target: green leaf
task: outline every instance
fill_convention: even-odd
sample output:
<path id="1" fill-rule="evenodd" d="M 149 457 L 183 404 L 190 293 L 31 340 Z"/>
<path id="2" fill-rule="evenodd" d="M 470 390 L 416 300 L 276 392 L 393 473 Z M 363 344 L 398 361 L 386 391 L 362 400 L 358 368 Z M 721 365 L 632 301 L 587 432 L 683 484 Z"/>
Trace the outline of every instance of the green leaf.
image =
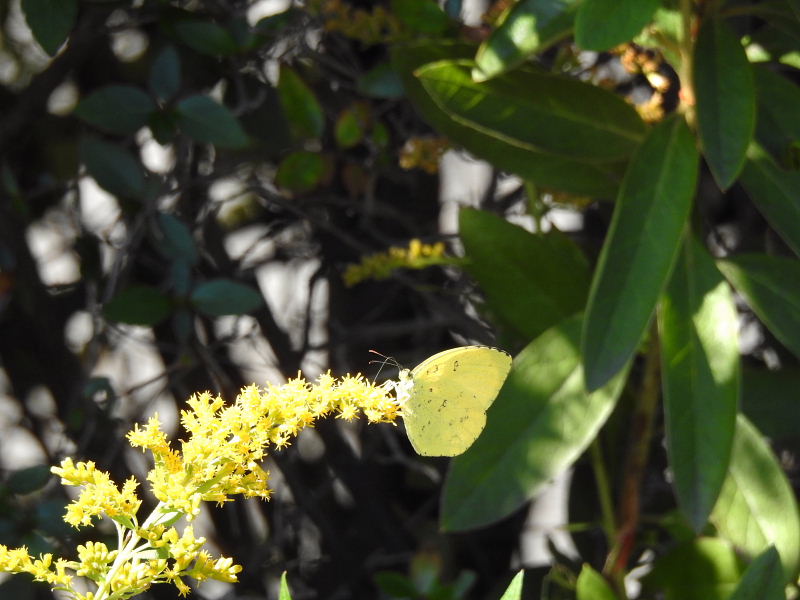
<path id="1" fill-rule="evenodd" d="M 739 373 L 738 318 L 730 289 L 707 252 L 694 238 L 688 236 L 659 309 L 659 325 L 668 451 L 679 505 L 694 529 L 699 532 L 704 528 L 726 476 L 733 441 L 739 393 Z"/>
<path id="2" fill-rule="evenodd" d="M 739 415 L 729 473 L 711 518 L 720 535 L 729 540 L 740 549 L 752 556 L 757 556 L 773 544 L 780 555 L 784 582 L 792 581 L 797 574 L 800 557 L 800 519 L 793 491 L 777 459 L 771 451 L 767 442 L 744 416 Z"/>
<path id="3" fill-rule="evenodd" d="M 145 192 L 145 180 L 141 164 L 127 151 L 118 145 L 106 142 L 92 136 L 86 136 L 80 141 L 79 152 L 81 160 L 86 166 L 88 173 L 97 181 L 98 185 L 114 195 L 124 198 L 141 198 Z"/>
<path id="4" fill-rule="evenodd" d="M 414 74 L 439 107 L 460 122 L 535 152 L 542 152 L 579 160 L 606 162 L 628 158 L 642 141 L 645 127 L 635 110 L 619 96 L 598 87 L 570 78 L 530 69 L 520 69 L 498 76 L 487 82 L 474 82 L 471 76 L 472 61 L 443 60 L 420 67 Z"/>
<path id="5" fill-rule="evenodd" d="M 768 154 L 756 145 L 752 145 L 748 153 L 748 159 L 742 172 L 740 180 L 749 197 L 769 223 L 795 253 L 800 256 L 800 172 L 784 170 L 777 166 Z"/>
<path id="6" fill-rule="evenodd" d="M 697 124 L 705 158 L 720 189 L 725 190 L 733 184 L 743 166 L 747 149 L 752 139 L 755 125 L 755 90 L 752 70 L 744 49 L 739 40 L 725 23 L 718 19 L 708 19 L 701 28 L 695 45 L 693 78 L 696 100 Z"/>
<path id="7" fill-rule="evenodd" d="M 800 87 L 793 82 L 763 65 L 753 65 L 757 97 L 756 137 L 772 151 L 780 156 L 786 153 L 792 142 L 800 141 L 800 111 L 796 111 L 800 103 Z"/>
<path id="8" fill-rule="evenodd" d="M 472 74 L 476 81 L 487 80 L 515 67 L 535 53 L 544 51 L 552 44 L 569 35 L 573 27 L 575 0 L 521 0 L 510 6 L 501 18 L 499 25 L 479 48 L 475 57 L 476 68 Z"/>
<path id="9" fill-rule="evenodd" d="M 172 304 L 169 298 L 152 286 L 138 285 L 127 288 L 120 292 L 103 307 L 103 314 L 108 319 L 134 325 L 152 326 L 160 322 L 168 316 L 172 310 Z"/>
<path id="10" fill-rule="evenodd" d="M 590 394 L 585 392 L 579 352 L 581 317 L 572 317 L 545 332 L 528 345 L 515 359 L 510 373 L 496 400 L 489 409 L 486 428 L 470 449 L 454 459 L 444 487 L 440 526 L 447 531 L 457 531 L 486 525 L 510 514 L 535 495 L 555 477 L 571 466 L 589 445 L 612 411 L 625 380 L 626 372 L 622 372 L 605 387 Z"/>
<path id="11" fill-rule="evenodd" d="M 797 425 L 800 421 L 800 404 L 797 400 L 797 391 L 800 387 L 800 369 L 795 368 L 787 369 L 778 370 L 758 369 L 744 369 L 742 373 L 742 411 L 764 435 L 778 442 L 795 441 L 799 438 Z"/>
<path id="12" fill-rule="evenodd" d="M 209 143 L 226 148 L 240 148 L 248 145 L 248 138 L 235 116 L 225 107 L 219 104 L 209 97 L 202 95 L 195 95 L 180 101 L 177 106 L 177 123 L 184 133 L 199 142 Z"/>
<path id="13" fill-rule="evenodd" d="M 656 9 L 660 4 L 660 0 L 583 0 L 578 9 L 575 21 L 575 40 L 577 45 L 584 49 L 602 51 L 631 40 L 635 36 L 650 22 Z"/>
<path id="14" fill-rule="evenodd" d="M 152 99 L 142 90 L 133 86 L 113 85 L 98 89 L 82 100 L 75 109 L 75 114 L 88 123 L 111 133 L 126 134 L 133 134 L 148 123 L 150 116 L 157 108 Z"/>
<path id="15" fill-rule="evenodd" d="M 446 42 L 417 42 L 406 44 L 396 44 L 392 49 L 392 60 L 401 74 L 406 91 L 410 99 L 426 120 L 438 130 L 476 156 L 487 160 L 500 169 L 510 171 L 543 188 L 553 189 L 568 193 L 607 197 L 615 193 L 621 179 L 623 167 L 622 163 L 598 164 L 577 161 L 572 158 L 534 151 L 532 147 L 504 137 L 493 131 L 482 129 L 458 119 L 440 107 L 412 74 L 417 67 L 442 58 L 459 58 L 474 54 L 474 48 L 465 44 Z"/>
<path id="16" fill-rule="evenodd" d="M 326 177 L 328 170 L 328 166 L 324 157 L 317 153 L 304 151 L 288 154 L 280 163 L 276 172 L 275 183 L 279 186 L 297 193 L 307 192 L 318 186 Z"/>
<path id="17" fill-rule="evenodd" d="M 608 234 L 600 255 L 590 291 L 582 342 L 582 350 L 587 388 L 593 390 L 605 384 L 632 356 L 646 330 L 679 251 L 682 233 L 691 208 L 698 172 L 698 158 L 693 136 L 681 117 L 675 116 L 661 123 L 653 129 L 631 162 L 620 190 Z"/>
<path id="18" fill-rule="evenodd" d="M 337 144 L 342 148 L 350 148 L 360 143 L 365 134 L 366 119 L 363 110 L 359 110 L 358 107 L 352 107 L 344 110 L 340 113 L 335 124 L 334 134 Z"/>
<path id="19" fill-rule="evenodd" d="M 281 65 L 280 74 L 277 89 L 284 114 L 289 122 L 292 132 L 299 138 L 320 138 L 324 131 L 324 115 L 322 108 L 314 94 L 295 71 L 285 65 Z"/>
<path id="20" fill-rule="evenodd" d="M 523 587 L 524 571 L 520 570 L 512 579 L 504 593 L 500 598 L 500 600 L 521 600 Z"/>
<path id="21" fill-rule="evenodd" d="M 653 591 L 660 591 L 664 600 L 728 600 L 731 593 L 735 588 L 744 569 L 741 560 L 729 543 L 720 539 L 707 537 L 688 540 L 674 547 L 666 554 L 655 560 L 652 571 L 643 578 L 644 589 L 653 597 Z"/>
<path id="22" fill-rule="evenodd" d="M 576 585 L 576 600 L 618 600 L 617 596 L 602 575 L 593 569 L 588 564 L 584 564 L 578 577 Z"/>
<path id="23" fill-rule="evenodd" d="M 179 38 L 189 47 L 202 54 L 213 56 L 229 56 L 236 53 L 239 48 L 231 33 L 226 29 L 212 22 L 196 20 L 188 20 L 175 23 L 175 31 Z"/>
<path id="24" fill-rule="evenodd" d="M 52 477 L 49 465 L 37 465 L 30 467 L 13 471 L 7 479 L 6 484 L 10 492 L 14 494 L 28 494 L 39 490 L 45 486 Z"/>
<path id="25" fill-rule="evenodd" d="M 770 546 L 757 557 L 748 567 L 734 593 L 730 596 L 729 600 L 785 600 L 786 596 L 784 588 L 780 557 L 774 546 Z"/>
<path id="26" fill-rule="evenodd" d="M 281 575 L 280 583 L 279 596 L 279 600 L 292 600 L 291 593 L 288 584 L 286 570 Z"/>
<path id="27" fill-rule="evenodd" d="M 262 306 L 264 302 L 262 295 L 251 287 L 229 279 L 216 279 L 202 283 L 195 288 L 191 295 L 191 301 L 200 312 L 210 316 L 239 315 L 248 313 Z"/>
<path id="28" fill-rule="evenodd" d="M 177 94 L 180 88 L 181 78 L 181 70 L 180 59 L 177 52 L 173 46 L 168 45 L 161 50 L 155 59 L 152 65 L 149 78 L 149 85 L 151 90 L 162 100 L 167 101 Z"/>
<path id="29" fill-rule="evenodd" d="M 67 38 L 75 23 L 78 11 L 78 0 L 22 0 L 21 7 L 28 25 L 32 32 L 35 39 L 48 55 L 54 56 Z"/>
<path id="30" fill-rule="evenodd" d="M 408 576 L 392 571 L 382 571 L 374 574 L 374 580 L 379 590 L 385 594 L 390 598 L 414 598 L 417 594 L 417 590 Z"/>
<path id="31" fill-rule="evenodd" d="M 568 237 L 555 230 L 546 234 L 533 234 L 490 213 L 466 208 L 460 212 L 459 229 L 465 248 L 467 272 L 477 280 L 486 296 L 488 305 L 494 314 L 526 340 L 532 339 L 565 318 L 581 310 L 588 294 L 589 270 L 587 262 L 580 250 Z"/>
<path id="32" fill-rule="evenodd" d="M 400 76 L 390 63 L 381 63 L 365 73 L 358 78 L 356 88 L 358 92 L 369 97 L 385 99 L 399 99 L 404 95 L 405 91 L 402 80 Z"/>
<path id="33" fill-rule="evenodd" d="M 157 217 L 158 225 L 157 237 L 156 241 L 159 249 L 164 256 L 171 259 L 180 259 L 190 264 L 195 264 L 198 257 L 197 249 L 190 228 L 182 221 L 173 215 L 159 212 Z"/>
<path id="34" fill-rule="evenodd" d="M 800 288 L 797 284 L 800 280 L 800 261 L 783 257 L 751 254 L 737 256 L 724 260 L 718 261 L 719 268 L 730 282 L 744 297 L 750 307 L 777 339 L 782 343 L 796 356 L 800 357 Z"/>
<path id="35" fill-rule="evenodd" d="M 432 35 L 436 35 L 444 33 L 450 25 L 450 19 L 435 0 L 392 0 L 391 4 L 392 12 L 406 27 L 417 33 Z"/>

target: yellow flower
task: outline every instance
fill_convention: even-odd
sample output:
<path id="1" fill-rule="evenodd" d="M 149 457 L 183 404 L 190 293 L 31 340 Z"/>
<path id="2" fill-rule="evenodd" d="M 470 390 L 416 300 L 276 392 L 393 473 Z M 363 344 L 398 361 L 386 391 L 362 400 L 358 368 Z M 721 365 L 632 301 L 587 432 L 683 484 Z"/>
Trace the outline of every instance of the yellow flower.
<path id="1" fill-rule="evenodd" d="M 141 524 L 136 517 L 141 501 L 136 495 L 137 481 L 131 476 L 120 488 L 91 461 L 74 463 L 69 457 L 51 471 L 60 476 L 63 484 L 83 487 L 79 495 L 67 508 L 65 520 L 75 526 L 90 525 L 94 517 L 110 517 L 118 531 L 119 547 L 111 551 L 104 543 L 90 541 L 77 547 L 78 561 L 55 560 L 50 553 L 33 560 L 25 547 L 12 549 L 0 545 L 0 571 L 31 574 L 35 578 L 67 591 L 77 600 L 102 600 L 129 598 L 158 583 L 172 583 L 183 596 L 191 590 L 182 577 L 235 582 L 241 567 L 228 557 L 213 558 L 204 548 L 205 538 L 195 536 L 191 524 L 180 530 L 173 525 L 182 517 L 192 521 L 204 501 L 227 502 L 232 495 L 269 498 L 268 474 L 259 464 L 271 447 L 283 447 L 304 427 L 313 426 L 316 419 L 334 413 L 349 420 L 362 412 L 371 422 L 392 422 L 402 411 L 391 382 L 377 387 L 359 374 L 336 379 L 327 372 L 312 384 L 299 376 L 282 385 L 245 387 L 231 405 L 208 393 L 192 395 L 180 417 L 189 437 L 173 448 L 156 414 L 143 427 L 135 426 L 127 436 L 132 445 L 152 452 L 154 464 L 147 477 L 159 504 Z M 70 571 L 95 583 L 96 590 L 84 593 L 73 589 Z"/>
<path id="2" fill-rule="evenodd" d="M 350 287 L 367 279 L 381 280 L 390 277 L 394 271 L 400 268 L 420 269 L 435 265 L 456 264 L 458 260 L 445 255 L 445 246 L 441 241 L 434 244 L 423 244 L 419 239 L 412 239 L 407 248 L 391 247 L 386 252 L 374 254 L 364 257 L 360 263 L 348 265 L 344 273 L 343 278 L 346 286 Z"/>

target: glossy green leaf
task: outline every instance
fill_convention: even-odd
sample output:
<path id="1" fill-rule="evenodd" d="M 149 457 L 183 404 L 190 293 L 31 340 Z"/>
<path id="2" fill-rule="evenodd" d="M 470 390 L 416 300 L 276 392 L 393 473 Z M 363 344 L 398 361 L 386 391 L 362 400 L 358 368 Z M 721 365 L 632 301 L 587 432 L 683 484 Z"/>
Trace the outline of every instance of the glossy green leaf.
<path id="1" fill-rule="evenodd" d="M 678 544 L 667 553 L 654 561 L 652 571 L 643 578 L 644 589 L 648 593 L 647 597 L 658 597 L 667 600 L 727 600 L 737 584 L 744 569 L 742 562 L 731 544 L 721 539 L 707 537 L 694 539 Z M 653 592 L 661 592 L 657 596 Z"/>
<path id="2" fill-rule="evenodd" d="M 275 183 L 279 186 L 295 192 L 307 192 L 318 186 L 326 176 L 327 168 L 325 158 L 318 153 L 303 151 L 288 154 L 280 163 L 276 172 Z"/>
<path id="3" fill-rule="evenodd" d="M 726 476 L 733 441 L 739 393 L 739 370 L 738 317 L 729 286 L 717 269 L 711 256 L 694 238 L 688 236 L 659 309 L 659 325 L 668 453 L 676 492 L 680 507 L 695 530 L 699 532 L 704 528 Z"/>
<path id="4" fill-rule="evenodd" d="M 783 576 L 779 555 L 774 546 L 770 546 L 749 565 L 734 593 L 730 596 L 729 600 L 785 600 L 786 596 L 784 589 Z"/>
<path id="5" fill-rule="evenodd" d="M 409 98 L 427 121 L 457 144 L 479 157 L 488 160 L 498 168 L 512 172 L 541 187 L 574 194 L 608 197 L 614 195 L 622 177 L 623 163 L 595 164 L 578 161 L 572 158 L 535 151 L 528 145 L 501 136 L 498 132 L 482 129 L 458 119 L 452 114 L 442 109 L 425 90 L 419 81 L 411 74 L 418 66 L 444 58 L 460 58 L 474 54 L 474 48 L 465 44 L 442 42 L 419 42 L 406 44 L 397 44 L 392 49 L 392 60 L 400 73 Z"/>
<path id="6" fill-rule="evenodd" d="M 515 67 L 534 54 L 545 50 L 554 43 L 567 36 L 572 30 L 574 15 L 575 0 L 521 0 L 509 6 L 498 26 L 486 41 L 481 44 L 475 57 L 476 68 L 473 72 L 473 78 L 477 81 L 489 79 Z"/>
<path id="7" fill-rule="evenodd" d="M 202 95 L 195 95 L 180 101 L 177 106 L 177 119 L 178 125 L 185 134 L 199 142 L 208 143 L 225 148 L 240 148 L 248 145 L 248 138 L 236 117 L 225 107 L 219 104 L 209 97 Z"/>
<path id="8" fill-rule="evenodd" d="M 22 0 L 21 7 L 28 25 L 35 39 L 48 55 L 54 56 L 67 38 L 75 23 L 78 11 L 78 0 Z"/>
<path id="9" fill-rule="evenodd" d="M 800 556 L 800 517 L 792 488 L 767 442 L 745 417 L 740 415 L 737 420 L 737 426 L 729 472 L 711 519 L 720 534 L 751 556 L 757 556 L 773 544 L 780 555 L 784 582 L 791 581 L 797 575 Z"/>
<path id="10" fill-rule="evenodd" d="M 501 595 L 500 600 L 521 600 L 523 587 L 524 571 L 520 570 L 512 579 L 502 596 Z"/>
<path id="11" fill-rule="evenodd" d="M 530 150 L 580 160 L 606 162 L 628 158 L 642 141 L 646 128 L 635 110 L 619 96 L 598 87 L 570 78 L 531 69 L 520 69 L 498 76 L 487 82 L 475 82 L 470 75 L 474 62 L 445 60 L 422 66 L 414 74 L 440 108 L 462 123 Z"/>
<path id="12" fill-rule="evenodd" d="M 612 411 L 625 380 L 626 372 L 622 372 L 604 387 L 589 395 L 585 392 L 579 352 L 581 317 L 572 317 L 545 332 L 528 345 L 515 359 L 510 373 L 496 400 L 489 409 L 486 428 L 470 449 L 454 459 L 445 483 L 440 524 L 445 531 L 456 531 L 483 526 L 507 516 L 534 496 L 555 477 L 571 466 L 594 438 Z"/>
<path id="13" fill-rule="evenodd" d="M 381 63 L 360 76 L 356 85 L 358 92 L 370 97 L 386 99 L 399 99 L 404 95 L 405 91 L 402 80 L 400 76 L 390 63 Z"/>
<path id="14" fill-rule="evenodd" d="M 796 368 L 775 370 L 750 368 L 742 371 L 742 411 L 764 435 L 773 440 L 781 442 L 800 440 L 800 433 L 797 426 L 800 421 L 800 403 L 797 399 L 797 392 L 800 388 L 800 369 Z"/>
<path id="15" fill-rule="evenodd" d="M 459 229 L 465 248 L 466 268 L 470 275 L 476 279 L 485 294 L 489 309 L 504 323 L 526 340 L 532 339 L 565 318 L 581 310 L 587 297 L 590 277 L 588 263 L 578 247 L 566 236 L 555 230 L 546 234 L 533 234 L 490 213 L 466 208 L 460 212 Z"/>
<path id="16" fill-rule="evenodd" d="M 293 133 L 300 138 L 318 138 L 324 133 L 324 115 L 322 108 L 314 94 L 297 73 L 286 65 L 282 64 L 277 89 L 283 111 Z"/>
<path id="17" fill-rule="evenodd" d="M 28 494 L 41 489 L 48 483 L 52 476 L 49 465 L 37 465 L 30 467 L 13 471 L 9 476 L 6 482 L 9 491 L 15 494 Z"/>
<path id="18" fill-rule="evenodd" d="M 664 121 L 653 129 L 631 162 L 620 190 L 608 234 L 600 255 L 589 296 L 582 342 L 582 352 L 588 390 L 593 390 L 605 384 L 631 358 L 647 328 L 681 246 L 681 238 L 691 207 L 698 174 L 698 158 L 693 136 L 682 118 L 677 116 Z"/>
<path id="19" fill-rule="evenodd" d="M 216 279 L 202 283 L 195 288 L 191 295 L 191 301 L 199 311 L 209 316 L 240 315 L 250 312 L 262 306 L 264 302 L 262 295 L 256 290 L 251 287 L 229 279 Z"/>
<path id="20" fill-rule="evenodd" d="M 82 100 L 75 109 L 75 114 L 83 120 L 96 127 L 112 133 L 127 134 L 133 134 L 148 123 L 150 116 L 157 108 L 155 102 L 143 91 L 137 87 L 120 85 L 112 85 L 98 89 Z"/>
<path id="21" fill-rule="evenodd" d="M 151 326 L 157 324 L 168 316 L 172 310 L 172 304 L 169 298 L 152 286 L 138 285 L 127 288 L 116 295 L 103 307 L 103 313 L 107 319 L 124 323 L 135 325 Z"/>
<path id="22" fill-rule="evenodd" d="M 231 33 L 220 25 L 209 21 L 189 20 L 176 23 L 174 27 L 179 38 L 188 46 L 199 53 L 211 56 L 229 56 L 237 52 L 239 48 Z"/>
<path id="23" fill-rule="evenodd" d="M 739 40 L 724 21 L 717 19 L 708 19 L 701 29 L 695 45 L 693 78 L 696 101 L 697 124 L 705 158 L 720 189 L 725 190 L 736 180 L 744 164 L 746 152 L 753 136 L 755 123 L 755 89 L 752 71 L 744 49 Z"/>
<path id="24" fill-rule="evenodd" d="M 432 35 L 436 35 L 444 33 L 450 25 L 450 20 L 446 13 L 440 8 L 436 0 L 392 0 L 391 4 L 392 12 L 406 27 L 417 33 Z"/>
<path id="25" fill-rule="evenodd" d="M 631 40 L 635 36 L 649 23 L 656 9 L 660 5 L 660 0 L 583 0 L 579 7 L 575 20 L 575 40 L 577 45 L 584 49 L 602 51 Z"/>
<path id="26" fill-rule="evenodd" d="M 778 340 L 782 342 L 796 356 L 800 357 L 800 283 L 800 260 L 774 256 L 750 254 L 737 256 L 724 260 L 718 261 L 719 268 L 730 282 L 744 297 L 748 304 L 760 319 Z"/>
<path id="27" fill-rule="evenodd" d="M 749 197 L 769 223 L 795 253 L 800 256 L 800 172 L 784 170 L 778 166 L 766 152 L 753 144 L 748 153 L 748 159 L 742 172 L 740 180 Z"/>
<path id="28" fill-rule="evenodd" d="M 126 150 L 119 145 L 110 143 L 91 136 L 86 136 L 81 140 L 79 150 L 80 158 L 85 165 L 89 174 L 95 179 L 99 186 L 118 197 L 127 198 L 141 198 L 145 192 L 145 179 L 141 164 Z"/>
<path id="29" fill-rule="evenodd" d="M 171 99 L 180 90 L 181 78 L 181 68 L 180 59 L 177 52 L 173 46 L 166 46 L 159 53 L 155 59 L 151 67 L 149 79 L 149 85 L 151 90 L 161 99 L 165 101 Z"/>
<path id="30" fill-rule="evenodd" d="M 584 564 L 578 577 L 576 584 L 576 600 L 618 600 L 618 596 L 614 592 L 603 576 L 588 565 Z"/>

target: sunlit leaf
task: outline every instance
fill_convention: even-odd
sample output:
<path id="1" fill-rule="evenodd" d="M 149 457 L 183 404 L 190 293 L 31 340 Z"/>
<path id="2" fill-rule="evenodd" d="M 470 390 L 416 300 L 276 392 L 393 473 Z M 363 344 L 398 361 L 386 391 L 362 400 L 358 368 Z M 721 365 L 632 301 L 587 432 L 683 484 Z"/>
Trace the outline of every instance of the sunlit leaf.
<path id="1" fill-rule="evenodd" d="M 486 525 L 509 515 L 533 497 L 558 475 L 571 466 L 593 440 L 613 409 L 627 374 L 625 369 L 604 387 L 590 394 L 585 391 L 579 353 L 581 317 L 572 317 L 545 332 L 528 345 L 515 359 L 509 376 L 487 415 L 487 425 L 480 437 L 466 452 L 454 459 L 445 483 L 440 520 L 443 530 L 458 531 Z"/>
<path id="2" fill-rule="evenodd" d="M 671 469 L 680 506 L 695 530 L 699 532 L 704 527 L 725 479 L 733 441 L 739 393 L 739 370 L 738 317 L 729 286 L 717 269 L 711 256 L 694 238 L 688 237 L 686 241 L 660 306 L 659 321 L 667 439 Z"/>
<path id="3" fill-rule="evenodd" d="M 710 519 L 720 535 L 729 540 L 741 550 L 754 557 L 760 554 L 773 544 L 780 555 L 784 582 L 790 581 L 797 575 L 800 556 L 800 518 L 793 490 L 767 442 L 745 417 L 739 415 L 729 473 Z"/>
<path id="4" fill-rule="evenodd" d="M 619 193 L 608 235 L 602 249 L 590 292 L 583 332 L 582 349 L 587 388 L 593 390 L 603 385 L 630 360 L 647 328 L 681 246 L 681 239 L 692 204 L 698 173 L 698 159 L 694 138 L 682 117 L 677 116 L 664 121 L 653 129 L 632 160 Z"/>

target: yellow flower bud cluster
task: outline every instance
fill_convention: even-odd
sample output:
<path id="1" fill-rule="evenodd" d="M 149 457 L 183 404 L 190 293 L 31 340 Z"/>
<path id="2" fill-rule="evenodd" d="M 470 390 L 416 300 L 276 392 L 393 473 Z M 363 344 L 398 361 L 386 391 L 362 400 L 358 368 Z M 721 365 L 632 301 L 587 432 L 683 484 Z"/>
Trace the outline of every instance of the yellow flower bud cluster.
<path id="1" fill-rule="evenodd" d="M 68 457 L 51 470 L 60 476 L 63 484 L 83 487 L 81 493 L 68 507 L 64 520 L 76 527 L 91 524 L 94 517 L 109 517 L 117 528 L 118 548 L 111 551 L 104 543 L 91 541 L 77 547 L 77 561 L 54 559 L 50 553 L 34 559 L 25 547 L 9 548 L 0 544 L 0 572 L 27 573 L 78 600 L 122 600 L 137 595 L 157 583 L 173 583 L 182 596 L 192 591 L 182 578 L 235 582 L 241 567 L 227 557 L 214 558 L 203 548 L 206 539 L 195 536 L 191 524 L 178 531 L 173 525 L 183 518 L 190 521 L 198 515 L 201 501 L 227 502 L 230 495 L 269 498 L 268 475 L 259 465 L 269 446 L 286 447 L 294 435 L 317 419 L 335 413 L 343 419 L 354 419 L 360 411 L 372 422 L 391 422 L 401 415 L 401 406 L 394 394 L 392 382 L 377 387 L 359 374 L 336 379 L 328 373 L 309 383 L 299 376 L 283 385 L 260 387 L 254 385 L 244 388 L 231 406 L 208 393 L 197 394 L 188 400 L 189 409 L 181 412 L 182 425 L 189 434 L 178 450 L 171 446 L 156 414 L 143 427 L 136 426 L 127 435 L 130 444 L 152 452 L 155 464 L 147 477 L 159 504 L 140 525 L 137 514 L 141 501 L 136 495 L 137 481 L 131 476 L 120 489 L 105 472 L 98 470 L 93 462 L 74 462 Z M 95 591 L 81 592 L 87 586 L 72 586 L 73 574 L 94 583 Z"/>
<path id="2" fill-rule="evenodd" d="M 364 257 L 360 263 L 348 265 L 343 277 L 346 286 L 350 287 L 367 279 L 387 279 L 398 268 L 422 269 L 433 265 L 454 264 L 457 260 L 445 255 L 445 246 L 441 241 L 434 244 L 424 244 L 418 239 L 411 239 L 408 248 L 392 247 L 385 252 L 374 254 Z"/>
<path id="3" fill-rule="evenodd" d="M 447 138 L 426 136 L 427 137 L 410 137 L 405 143 L 400 152 L 399 159 L 399 165 L 404 169 L 409 170 L 415 168 L 420 168 L 430 174 L 436 174 L 439 170 L 439 163 L 444 153 L 450 148 L 450 144 Z"/>
<path id="4" fill-rule="evenodd" d="M 351 39 L 357 40 L 368 45 L 383 43 L 400 38 L 401 32 L 401 24 L 397 18 L 380 5 L 374 6 L 369 12 L 360 8 L 354 8 L 348 3 L 341 0 L 315 0 L 309 7 L 312 11 L 321 14 L 325 22 L 324 26 L 327 31 L 335 31 Z"/>

